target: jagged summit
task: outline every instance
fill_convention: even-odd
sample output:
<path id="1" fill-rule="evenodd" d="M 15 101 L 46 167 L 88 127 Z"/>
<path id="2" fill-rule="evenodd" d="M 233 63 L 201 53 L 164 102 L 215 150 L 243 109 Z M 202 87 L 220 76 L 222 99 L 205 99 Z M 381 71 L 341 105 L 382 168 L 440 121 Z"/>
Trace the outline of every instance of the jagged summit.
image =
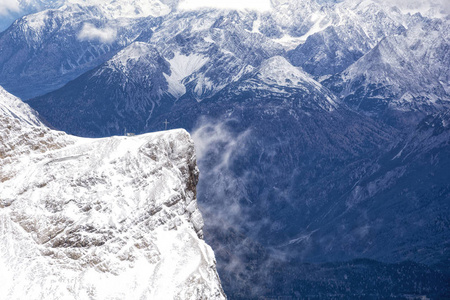
<path id="1" fill-rule="evenodd" d="M 261 66 L 259 70 L 260 78 L 264 81 L 277 84 L 281 86 L 298 87 L 305 83 L 314 84 L 319 84 L 314 80 L 312 79 L 310 75 L 303 71 L 301 68 L 295 67 L 288 62 L 288 60 L 280 56 L 276 56 L 271 58 L 264 61 Z"/>

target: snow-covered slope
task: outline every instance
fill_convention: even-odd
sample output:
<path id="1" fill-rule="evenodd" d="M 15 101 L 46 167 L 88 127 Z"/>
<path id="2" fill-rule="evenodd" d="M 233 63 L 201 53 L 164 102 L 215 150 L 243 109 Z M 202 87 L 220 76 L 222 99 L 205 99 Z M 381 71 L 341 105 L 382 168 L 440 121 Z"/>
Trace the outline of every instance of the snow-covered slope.
<path id="1" fill-rule="evenodd" d="M 43 126 L 43 124 L 39 118 L 37 112 L 32 109 L 18 98 L 9 93 L 0 86 L 0 116 L 3 118 L 14 118 L 21 122 L 21 123 L 25 123 L 30 125 Z"/>
<path id="2" fill-rule="evenodd" d="M 4 91 L 1 96 L 0 137 L 0 277 L 2 284 L 0 299 L 225 299 L 215 267 L 214 251 L 202 240 L 203 219 L 197 207 L 196 192 L 198 173 L 193 143 L 187 131 L 177 130 L 132 137 L 114 137 L 103 139 L 82 139 L 51 130 L 40 124 L 32 124 L 21 117 L 30 113 L 29 107 L 8 107 L 18 99 L 5 97 Z"/>

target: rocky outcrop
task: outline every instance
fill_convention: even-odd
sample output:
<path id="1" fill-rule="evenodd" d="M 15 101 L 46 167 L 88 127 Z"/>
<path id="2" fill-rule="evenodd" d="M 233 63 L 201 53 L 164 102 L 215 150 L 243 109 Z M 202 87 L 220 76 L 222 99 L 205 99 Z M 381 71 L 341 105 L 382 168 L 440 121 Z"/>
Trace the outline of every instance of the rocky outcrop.
<path id="1" fill-rule="evenodd" d="M 5 113 L 0 115 L 1 132 L 0 149 L 0 262 L 0 299 L 225 299 L 216 270 L 213 250 L 202 240 L 203 218 L 197 206 L 196 193 L 198 171 L 193 143 L 188 133 L 181 130 L 130 137 L 114 137 L 103 139 L 82 139 L 51 130 L 42 125 L 30 124 Z M 6 106 L 3 100 L 0 105 L 4 111 Z"/>

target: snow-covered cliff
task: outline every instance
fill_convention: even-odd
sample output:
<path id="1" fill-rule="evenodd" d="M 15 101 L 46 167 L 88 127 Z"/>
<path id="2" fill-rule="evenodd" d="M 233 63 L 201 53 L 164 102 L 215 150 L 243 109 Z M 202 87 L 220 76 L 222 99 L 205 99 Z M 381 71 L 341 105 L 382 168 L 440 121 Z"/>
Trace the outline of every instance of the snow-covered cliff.
<path id="1" fill-rule="evenodd" d="M 182 129 L 131 137 L 114 137 L 102 139 L 82 139 L 49 129 L 41 124 L 28 106 L 2 90 L 0 94 L 0 224 L 0 299 L 225 299 L 216 270 L 213 250 L 202 240 L 203 219 L 197 207 L 196 192 L 198 173 L 193 143 L 188 133 Z"/>

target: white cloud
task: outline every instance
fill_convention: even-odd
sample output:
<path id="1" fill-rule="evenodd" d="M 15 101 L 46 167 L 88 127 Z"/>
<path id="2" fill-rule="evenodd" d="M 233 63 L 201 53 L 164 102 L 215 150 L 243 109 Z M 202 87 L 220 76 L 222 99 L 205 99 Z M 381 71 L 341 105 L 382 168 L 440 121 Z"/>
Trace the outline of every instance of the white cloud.
<path id="1" fill-rule="evenodd" d="M 89 23 L 85 23 L 82 28 L 78 35 L 78 39 L 82 41 L 86 40 L 90 41 L 97 40 L 103 43 L 111 43 L 116 39 L 117 35 L 117 31 L 114 29 L 110 27 L 102 28 L 98 28 L 94 26 L 95 25 Z"/>
<path id="2" fill-rule="evenodd" d="M 267 11 L 271 9 L 271 0 L 228 0 L 224 1 L 222 0 L 218 1 L 206 0 L 185 0 L 180 2 L 178 9 L 183 10 L 194 10 L 204 8 L 229 9 L 243 10 L 248 9 L 248 10 Z"/>
<path id="3" fill-rule="evenodd" d="M 202 118 L 197 127 L 192 134 L 195 144 L 199 167 L 201 171 L 200 180 L 198 187 L 199 193 L 208 194 L 208 198 L 212 199 L 207 206 L 201 208 L 206 220 L 212 216 L 224 226 L 227 224 L 239 224 L 246 219 L 247 215 L 239 203 L 239 199 L 249 199 L 246 191 L 247 179 L 247 174 L 236 175 L 233 170 L 236 164 L 235 160 L 240 157 L 246 155 L 247 147 L 247 142 L 251 133 L 249 130 L 238 133 L 231 131 L 226 122 Z"/>
<path id="4" fill-rule="evenodd" d="M 20 7 L 18 1 L 16 0 L 0 0 L 0 16 L 5 16 L 10 14 L 11 13 L 18 12 L 20 11 Z"/>

